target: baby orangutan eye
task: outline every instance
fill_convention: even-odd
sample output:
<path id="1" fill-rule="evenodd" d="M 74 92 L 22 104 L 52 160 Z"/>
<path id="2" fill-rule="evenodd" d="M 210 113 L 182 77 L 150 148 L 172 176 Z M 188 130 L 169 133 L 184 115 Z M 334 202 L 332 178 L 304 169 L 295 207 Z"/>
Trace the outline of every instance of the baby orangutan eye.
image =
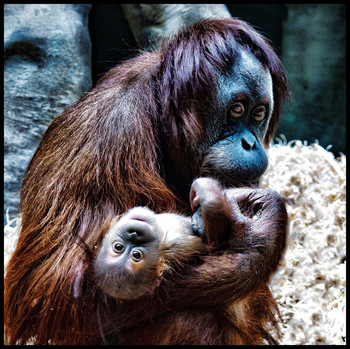
<path id="1" fill-rule="evenodd" d="M 142 252 L 138 250 L 134 250 L 133 252 L 132 250 L 132 259 L 136 262 L 140 261 L 141 260 L 143 255 L 142 256 Z"/>
<path id="2" fill-rule="evenodd" d="M 118 242 L 116 242 L 115 244 L 114 242 L 113 249 L 114 251 L 118 253 L 120 253 L 124 251 L 124 245 L 122 243 Z"/>

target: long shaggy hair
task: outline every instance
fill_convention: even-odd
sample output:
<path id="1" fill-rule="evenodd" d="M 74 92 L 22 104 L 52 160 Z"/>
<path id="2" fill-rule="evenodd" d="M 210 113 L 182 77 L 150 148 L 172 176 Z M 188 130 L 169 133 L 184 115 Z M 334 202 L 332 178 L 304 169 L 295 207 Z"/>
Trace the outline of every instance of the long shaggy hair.
<path id="1" fill-rule="evenodd" d="M 29 341 L 38 344 L 86 344 L 100 342 L 97 308 L 102 296 L 96 288 L 89 274 L 92 260 L 87 250 L 93 254 L 101 238 L 101 228 L 105 222 L 135 206 L 147 206 L 156 212 L 188 212 L 188 205 L 179 200 L 164 181 L 160 133 L 168 135 L 171 148 L 182 149 L 178 141 L 181 132 L 191 145 L 201 134 L 201 119 L 195 112 L 209 93 L 215 94 L 215 72 L 227 73 L 231 69 L 238 51 L 243 48 L 253 53 L 272 74 L 274 94 L 274 109 L 265 142 L 269 143 L 277 125 L 282 101 L 288 97 L 288 88 L 280 61 L 265 39 L 244 22 L 232 19 L 219 20 L 203 20 L 191 27 L 186 27 L 162 45 L 160 51 L 149 53 L 144 52 L 109 71 L 94 88 L 54 120 L 45 133 L 39 146 L 30 163 L 22 185 L 20 199 L 21 230 L 17 246 L 7 266 L 5 281 L 4 319 L 5 327 L 5 342 L 9 344 L 22 344 Z M 135 313 L 128 308 L 128 314 L 119 313 L 120 323 L 127 326 L 129 319 L 145 312 L 152 313 L 147 302 L 136 302 Z M 111 307 L 119 310 L 117 303 L 111 301 Z"/>

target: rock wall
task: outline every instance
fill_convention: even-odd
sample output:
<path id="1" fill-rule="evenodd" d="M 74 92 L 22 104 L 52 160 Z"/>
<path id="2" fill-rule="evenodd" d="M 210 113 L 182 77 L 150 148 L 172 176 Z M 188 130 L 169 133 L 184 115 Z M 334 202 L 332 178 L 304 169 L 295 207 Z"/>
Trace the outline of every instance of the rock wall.
<path id="1" fill-rule="evenodd" d="M 346 146 L 346 100 L 345 96 L 346 84 L 346 4 L 287 4 L 288 14 L 283 24 L 282 61 L 286 70 L 288 80 L 292 93 L 293 100 L 291 105 L 283 112 L 277 134 L 284 133 L 289 140 L 294 139 L 301 139 L 313 142 L 318 138 L 320 144 L 326 147 L 331 144 L 333 145 L 332 151 L 336 154 L 340 151 L 345 152 Z"/>
<path id="2" fill-rule="evenodd" d="M 82 95 L 91 87 L 91 65 L 90 61 L 91 49 L 88 27 L 88 16 L 91 5 L 45 4 L 5 4 L 4 9 L 4 137 L 4 194 L 5 210 L 9 209 L 10 216 L 14 216 L 17 212 L 20 188 L 22 179 L 31 158 L 40 141 L 42 134 L 53 119 Z"/>

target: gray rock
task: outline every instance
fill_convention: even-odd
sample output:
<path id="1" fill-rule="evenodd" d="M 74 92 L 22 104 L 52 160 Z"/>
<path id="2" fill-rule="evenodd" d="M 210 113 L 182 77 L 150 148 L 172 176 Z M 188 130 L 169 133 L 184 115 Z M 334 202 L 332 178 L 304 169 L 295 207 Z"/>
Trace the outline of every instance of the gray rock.
<path id="1" fill-rule="evenodd" d="M 231 15 L 226 6 L 222 4 L 124 4 L 122 5 L 125 16 L 129 23 L 136 40 L 141 48 L 148 50 L 158 49 L 163 38 L 167 37 L 174 33 L 176 33 L 181 26 L 194 23 L 200 19 L 209 18 L 230 18 Z"/>
<path id="2" fill-rule="evenodd" d="M 9 209 L 10 217 L 14 216 L 18 211 L 19 191 L 24 174 L 31 158 L 40 141 L 42 135 L 52 120 L 88 90 L 91 86 L 91 65 L 90 61 L 91 45 L 88 30 L 88 16 L 91 5 L 47 4 L 5 4 L 4 9 L 4 114 L 5 118 L 4 127 L 4 210 Z"/>
<path id="3" fill-rule="evenodd" d="M 323 147 L 333 144 L 332 150 L 337 157 L 339 151 L 346 152 L 346 54 L 346 4 L 288 4 L 288 16 L 283 26 L 283 42 L 282 59 L 292 93 L 293 103 L 285 108 L 276 135 L 285 134 L 288 140 L 297 139 L 307 140 L 312 144 L 316 138 Z"/>

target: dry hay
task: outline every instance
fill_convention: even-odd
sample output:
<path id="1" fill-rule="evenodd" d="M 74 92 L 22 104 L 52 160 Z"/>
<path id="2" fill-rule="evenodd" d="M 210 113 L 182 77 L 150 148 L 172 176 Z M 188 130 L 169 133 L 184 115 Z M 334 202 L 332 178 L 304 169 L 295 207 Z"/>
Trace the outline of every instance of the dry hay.
<path id="1" fill-rule="evenodd" d="M 282 195 L 294 200 L 293 204 L 288 206 L 290 222 L 287 250 L 278 270 L 271 280 L 271 288 L 280 308 L 283 320 L 281 344 L 345 344 L 346 332 L 345 326 L 346 260 L 346 158 L 343 154 L 336 160 L 331 152 L 326 150 L 316 143 L 309 146 L 300 141 L 282 142 L 269 148 L 269 167 L 263 177 L 261 185 L 275 190 Z"/>
<path id="2" fill-rule="evenodd" d="M 283 320 L 281 344 L 345 344 L 345 293 L 346 286 L 345 271 L 346 263 L 345 259 L 346 191 L 346 158 L 343 154 L 337 161 L 332 154 L 317 144 L 309 145 L 300 141 L 287 143 L 281 142 L 269 148 L 269 166 L 262 180 L 262 187 L 267 187 L 275 190 L 287 197 L 294 200 L 294 204 L 288 206 L 290 225 L 287 250 L 278 270 L 271 281 L 272 290 L 279 305 Z M 15 246 L 17 238 L 17 219 L 9 220 L 5 230 L 5 266 Z"/>

